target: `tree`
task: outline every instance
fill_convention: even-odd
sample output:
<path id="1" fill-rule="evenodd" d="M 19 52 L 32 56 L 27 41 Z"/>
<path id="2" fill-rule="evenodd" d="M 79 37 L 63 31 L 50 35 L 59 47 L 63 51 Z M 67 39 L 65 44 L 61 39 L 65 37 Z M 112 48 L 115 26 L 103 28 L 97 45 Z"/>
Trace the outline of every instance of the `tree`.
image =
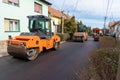
<path id="1" fill-rule="evenodd" d="M 74 16 L 70 19 L 65 19 L 64 24 L 64 32 L 66 33 L 73 34 L 77 29 L 77 23 L 75 19 L 75 16 Z"/>
<path id="2" fill-rule="evenodd" d="M 77 23 L 77 31 L 79 26 L 80 28 L 83 24 L 82 21 L 81 21 Z"/>
<path id="3" fill-rule="evenodd" d="M 87 32 L 90 36 L 92 34 L 92 30 L 90 26 L 87 26 Z"/>

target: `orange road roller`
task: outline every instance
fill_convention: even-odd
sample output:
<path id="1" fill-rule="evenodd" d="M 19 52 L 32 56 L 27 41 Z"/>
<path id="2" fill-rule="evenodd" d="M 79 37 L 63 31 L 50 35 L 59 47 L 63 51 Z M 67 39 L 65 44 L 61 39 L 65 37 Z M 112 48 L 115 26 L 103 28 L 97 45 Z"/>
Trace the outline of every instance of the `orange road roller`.
<path id="1" fill-rule="evenodd" d="M 100 38 L 99 34 L 95 33 L 94 32 L 93 39 L 94 37 L 94 41 L 99 41 L 99 37 Z"/>
<path id="2" fill-rule="evenodd" d="M 47 49 L 52 49 L 57 50 L 59 48 L 60 42 L 60 37 L 57 35 L 51 32 L 51 19 L 49 17 L 42 15 L 33 15 L 31 16 L 27 16 L 29 20 L 29 27 L 28 27 L 30 32 L 24 32 L 20 34 L 20 35 L 13 38 L 11 38 L 8 40 L 7 41 L 7 50 L 8 54 L 9 54 L 14 57 L 25 58 L 23 59 L 31 60 L 35 60 L 38 56 L 44 49 L 49 50 Z"/>
<path id="3" fill-rule="evenodd" d="M 87 32 L 75 32 L 73 35 L 73 40 L 76 41 L 83 41 L 81 42 L 87 41 L 88 37 L 88 36 Z"/>

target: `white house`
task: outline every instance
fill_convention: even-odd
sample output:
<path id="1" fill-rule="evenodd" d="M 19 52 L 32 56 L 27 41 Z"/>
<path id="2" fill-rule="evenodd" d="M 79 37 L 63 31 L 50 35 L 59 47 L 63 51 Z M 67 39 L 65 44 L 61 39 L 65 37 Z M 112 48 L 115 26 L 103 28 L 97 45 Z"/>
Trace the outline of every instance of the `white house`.
<path id="1" fill-rule="evenodd" d="M 58 10 L 52 7 L 52 6 L 49 6 L 48 11 L 49 12 L 49 17 L 52 19 L 52 21 L 54 24 L 52 24 L 52 32 L 57 32 L 57 33 L 60 33 L 60 28 L 62 28 L 61 23 L 62 23 L 62 19 L 64 18 L 64 19 L 70 18 L 70 16 L 66 14 L 65 13 L 60 11 L 60 10 Z M 55 25 L 54 25 L 55 24 Z"/>
<path id="2" fill-rule="evenodd" d="M 45 0 L 0 0 L 0 41 L 4 41 L 9 38 L 7 37 L 10 35 L 14 36 L 18 35 L 22 32 L 26 32 L 30 31 L 28 29 L 28 21 L 27 16 L 30 15 L 34 15 L 43 14 L 47 16 L 48 16 L 48 5 L 50 5 L 52 4 Z"/>
<path id="3" fill-rule="evenodd" d="M 116 21 L 118 22 L 111 22 L 109 23 L 110 31 L 111 36 L 113 36 L 119 39 L 120 39 L 120 21 Z"/>

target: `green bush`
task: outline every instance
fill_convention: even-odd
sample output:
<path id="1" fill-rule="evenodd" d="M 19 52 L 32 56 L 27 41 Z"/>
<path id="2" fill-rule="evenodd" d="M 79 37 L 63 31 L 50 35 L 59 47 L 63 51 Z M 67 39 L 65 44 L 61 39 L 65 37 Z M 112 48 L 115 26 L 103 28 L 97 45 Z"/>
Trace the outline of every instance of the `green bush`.
<path id="1" fill-rule="evenodd" d="M 90 58 L 91 67 L 91 71 L 94 77 L 94 79 L 99 80 L 115 80 L 116 78 L 118 66 L 119 54 L 120 52 L 118 48 L 106 48 L 102 49 L 99 49 L 93 52 L 93 53 Z"/>
<path id="2" fill-rule="evenodd" d="M 116 80 L 117 71 L 118 67 L 119 55 L 120 52 L 119 47 L 116 43 L 116 42 L 118 43 L 120 43 L 113 38 L 111 37 L 106 36 L 108 37 L 105 37 L 101 38 L 100 42 L 100 46 L 99 49 L 98 49 L 92 52 L 94 53 L 91 54 L 90 61 L 91 67 L 91 71 L 95 80 Z"/>
<path id="3" fill-rule="evenodd" d="M 57 33 L 57 34 L 61 39 L 61 41 L 65 41 L 70 40 L 70 35 L 67 33 L 61 34 L 63 33 Z"/>
<path id="4" fill-rule="evenodd" d="M 100 48 L 105 48 L 116 47 L 117 46 L 117 42 L 115 38 L 109 36 L 105 36 L 101 38 L 99 43 L 100 43 L 99 49 Z"/>

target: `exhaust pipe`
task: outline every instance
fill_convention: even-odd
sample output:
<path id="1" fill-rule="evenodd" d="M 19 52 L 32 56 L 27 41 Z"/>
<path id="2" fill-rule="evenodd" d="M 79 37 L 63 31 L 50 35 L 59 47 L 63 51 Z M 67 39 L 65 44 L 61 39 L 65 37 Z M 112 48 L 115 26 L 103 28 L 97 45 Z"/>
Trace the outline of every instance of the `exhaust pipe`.
<path id="1" fill-rule="evenodd" d="M 10 45 L 12 42 L 12 36 L 10 35 L 8 36 L 9 42 Z"/>

